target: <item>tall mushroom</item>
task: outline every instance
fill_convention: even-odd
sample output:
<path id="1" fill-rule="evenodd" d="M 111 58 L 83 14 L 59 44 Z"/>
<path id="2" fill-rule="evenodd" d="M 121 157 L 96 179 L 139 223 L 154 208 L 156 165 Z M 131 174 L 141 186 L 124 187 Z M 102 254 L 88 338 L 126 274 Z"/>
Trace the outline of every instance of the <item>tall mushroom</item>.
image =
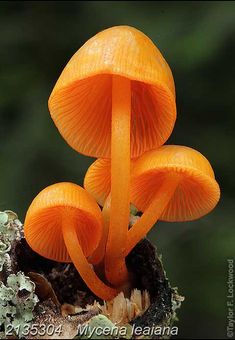
<path id="1" fill-rule="evenodd" d="M 37 195 L 31 204 L 27 212 L 24 227 L 25 238 L 27 242 L 33 250 L 42 256 L 60 262 L 70 262 L 72 261 L 83 279 L 92 292 L 102 299 L 110 300 L 117 295 L 117 290 L 108 286 L 99 279 L 88 261 L 87 257 L 91 256 L 97 247 L 102 235 L 102 218 L 100 208 L 92 197 L 82 188 L 77 185 L 70 183 L 57 183 L 46 188 Z"/>
<path id="2" fill-rule="evenodd" d="M 65 67 L 56 84 L 49 99 L 49 107 L 51 115 L 60 132 L 70 146 L 79 152 L 91 156 L 98 157 L 111 158 L 111 206 L 110 225 L 106 253 L 106 273 L 111 283 L 118 285 L 127 278 L 127 273 L 124 254 L 128 227 L 130 195 L 130 158 L 139 156 L 146 151 L 157 147 L 163 144 L 171 134 L 176 118 L 175 93 L 173 77 L 169 67 L 159 51 L 149 38 L 135 28 L 124 26 L 117 26 L 100 32 L 85 43 L 74 55 Z"/>

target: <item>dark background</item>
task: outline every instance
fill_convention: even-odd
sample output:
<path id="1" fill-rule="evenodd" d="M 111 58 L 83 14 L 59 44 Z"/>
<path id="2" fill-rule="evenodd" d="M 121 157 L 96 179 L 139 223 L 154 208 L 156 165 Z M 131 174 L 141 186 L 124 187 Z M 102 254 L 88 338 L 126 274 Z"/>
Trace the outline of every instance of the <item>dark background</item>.
<path id="1" fill-rule="evenodd" d="M 151 231 L 150 236 L 162 254 L 167 272 L 172 284 L 177 286 L 186 299 L 179 313 L 179 338 L 195 339 L 226 338 L 226 330 L 227 258 L 234 258 L 235 231 L 234 224 L 234 201 L 235 180 L 234 173 L 235 159 L 234 70 L 235 2 L 190 2 L 131 2 L 123 1 L 105 2 L 101 1 L 93 2 L 0 2 L 0 210 L 9 209 L 16 211 L 23 221 L 28 206 L 34 197 L 42 188 L 58 181 L 70 181 L 81 184 L 86 170 L 93 160 L 78 154 L 67 145 L 57 131 L 50 117 L 47 106 L 47 100 L 55 82 L 69 58 L 86 40 L 99 31 L 110 26 L 123 24 L 132 25 L 146 33 L 159 47 L 172 69 L 176 84 L 177 96 L 178 117 L 174 131 L 168 143 L 182 144 L 195 148 L 201 152 L 210 160 L 221 188 L 222 196 L 219 205 L 211 214 L 197 221 L 189 223 L 160 223 Z"/>

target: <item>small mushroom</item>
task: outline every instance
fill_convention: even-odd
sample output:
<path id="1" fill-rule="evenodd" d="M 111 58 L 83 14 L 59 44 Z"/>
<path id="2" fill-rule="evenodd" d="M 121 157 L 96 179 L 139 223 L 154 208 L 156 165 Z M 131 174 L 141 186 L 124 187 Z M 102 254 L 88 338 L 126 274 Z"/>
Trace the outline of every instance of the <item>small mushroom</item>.
<path id="1" fill-rule="evenodd" d="M 168 139 L 173 129 L 176 117 L 175 92 L 173 77 L 170 69 L 160 52 L 149 38 L 141 32 L 134 28 L 126 26 L 117 26 L 105 30 L 99 33 L 86 42 L 74 55 L 65 67 L 54 88 L 49 99 L 49 107 L 51 115 L 60 132 L 70 146 L 79 152 L 90 156 L 111 158 L 111 204 L 110 225 L 106 251 L 106 271 L 110 282 L 117 285 L 124 281 L 128 275 L 125 263 L 124 256 L 129 217 L 130 189 L 130 158 L 139 156 L 145 152 L 161 145 Z"/>
<path id="2" fill-rule="evenodd" d="M 220 189 L 218 183 L 216 182 L 213 170 L 209 162 L 200 152 L 188 147 L 173 145 L 166 145 L 155 150 L 149 151 L 135 161 L 134 160 L 131 185 L 131 201 L 143 214 L 132 227 L 128 233 L 128 239 L 126 251 L 126 255 L 130 252 L 133 247 L 142 239 L 155 223 L 158 219 L 171 222 L 189 221 L 197 219 L 207 214 L 214 209 L 220 198 Z"/>
<path id="3" fill-rule="evenodd" d="M 33 250 L 42 256 L 55 261 L 68 263 L 72 261 L 85 282 L 92 292 L 102 299 L 109 300 L 116 296 L 118 292 L 114 289 L 108 286 L 99 279 L 87 259 L 94 252 L 97 247 L 102 235 L 102 215 L 99 207 L 93 198 L 84 189 L 77 185 L 70 183 L 57 183 L 46 188 L 39 193 L 32 202 L 27 212 L 24 227 L 25 239 Z"/>
<path id="4" fill-rule="evenodd" d="M 106 158 L 99 158 L 93 162 L 88 169 L 85 175 L 84 180 L 84 186 L 85 190 L 91 194 L 95 199 L 98 204 L 103 207 L 107 198 L 110 193 L 111 187 L 111 160 Z"/>

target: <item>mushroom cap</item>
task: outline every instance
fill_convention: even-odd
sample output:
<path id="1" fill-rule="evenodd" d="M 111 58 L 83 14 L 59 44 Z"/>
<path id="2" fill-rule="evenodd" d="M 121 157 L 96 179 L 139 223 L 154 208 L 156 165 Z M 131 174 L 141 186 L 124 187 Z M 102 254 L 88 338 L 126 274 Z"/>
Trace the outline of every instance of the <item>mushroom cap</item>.
<path id="1" fill-rule="evenodd" d="M 77 236 L 82 249 L 86 257 L 90 256 L 97 247 L 102 235 L 102 219 L 101 210 L 91 195 L 82 188 L 76 184 L 63 182 L 49 186 L 40 192 L 34 199 L 27 212 L 24 227 L 24 232 L 26 240 L 32 249 L 43 257 L 60 262 L 71 262 L 69 255 L 64 242 L 62 230 L 62 223 L 76 223 Z"/>
<path id="2" fill-rule="evenodd" d="M 175 91 L 174 82 L 170 68 L 158 49 L 148 37 L 135 28 L 127 26 L 117 26 L 105 30 L 97 34 L 86 42 L 73 56 L 63 70 L 49 98 L 49 109 L 52 117 L 60 133 L 71 147 L 83 154 L 96 157 L 110 158 L 111 138 L 112 92 L 112 77 L 116 75 L 128 78 L 131 82 L 131 157 L 137 157 L 146 151 L 157 147 L 165 143 L 172 131 L 176 117 Z"/>
<path id="3" fill-rule="evenodd" d="M 181 178 L 177 188 L 167 207 L 160 218 L 161 220 L 174 222 L 181 221 L 187 221 L 194 220 L 203 216 L 210 212 L 219 201 L 220 191 L 218 183 L 216 182 L 213 170 L 208 160 L 200 153 L 192 148 L 174 145 L 165 145 L 156 150 L 149 151 L 133 162 L 133 166 L 131 186 L 131 201 L 139 210 L 144 211 L 153 199 L 160 187 L 162 182 L 167 179 L 167 176 L 173 172 L 180 174 Z"/>
<path id="4" fill-rule="evenodd" d="M 84 180 L 84 187 L 86 190 L 88 192 L 93 196 L 96 201 L 100 206 L 104 206 L 105 201 L 109 194 L 111 189 L 111 160 L 109 159 L 100 158 L 91 164 L 86 173 Z"/>

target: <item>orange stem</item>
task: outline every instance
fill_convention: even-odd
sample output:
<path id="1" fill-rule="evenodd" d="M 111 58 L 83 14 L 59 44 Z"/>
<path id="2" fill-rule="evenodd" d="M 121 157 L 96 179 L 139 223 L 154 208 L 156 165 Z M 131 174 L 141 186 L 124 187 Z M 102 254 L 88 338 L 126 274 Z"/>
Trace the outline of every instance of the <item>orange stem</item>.
<path id="1" fill-rule="evenodd" d="M 74 222 L 71 217 L 71 221 L 65 220 L 62 225 L 62 230 L 65 244 L 68 252 L 72 261 L 79 273 L 81 277 L 92 292 L 97 296 L 102 299 L 106 300 L 110 300 L 114 298 L 118 294 L 117 290 L 108 286 L 101 281 L 98 277 L 94 271 L 92 267 L 88 262 L 82 250 L 78 240 L 77 235 L 75 228 Z"/>
<path id="2" fill-rule="evenodd" d="M 103 224 L 103 231 L 101 239 L 99 244 L 97 248 L 89 259 L 89 262 L 95 265 L 100 264 L 104 258 L 105 254 L 106 245 L 107 241 L 109 228 L 110 218 L 111 195 L 112 194 L 109 194 L 105 201 L 105 203 L 102 210 Z"/>
<path id="3" fill-rule="evenodd" d="M 158 190 L 154 198 L 142 215 L 137 221 L 131 228 L 128 233 L 127 242 L 127 246 L 125 255 L 127 256 L 134 247 L 148 232 L 161 216 L 171 199 L 174 194 L 175 190 L 176 190 L 180 180 L 180 175 L 176 174 L 172 174 L 167 177 L 164 181 L 161 186 Z"/>
<path id="4" fill-rule="evenodd" d="M 129 221 L 130 197 L 130 130 L 131 108 L 131 84 L 129 79 L 114 75 L 112 82 L 112 114 L 111 159 L 111 204 L 110 225 L 106 249 L 105 264 L 105 271 L 107 279 L 113 284 L 117 286 L 128 280 L 128 273 L 125 262 L 125 253 L 126 243 Z"/>

